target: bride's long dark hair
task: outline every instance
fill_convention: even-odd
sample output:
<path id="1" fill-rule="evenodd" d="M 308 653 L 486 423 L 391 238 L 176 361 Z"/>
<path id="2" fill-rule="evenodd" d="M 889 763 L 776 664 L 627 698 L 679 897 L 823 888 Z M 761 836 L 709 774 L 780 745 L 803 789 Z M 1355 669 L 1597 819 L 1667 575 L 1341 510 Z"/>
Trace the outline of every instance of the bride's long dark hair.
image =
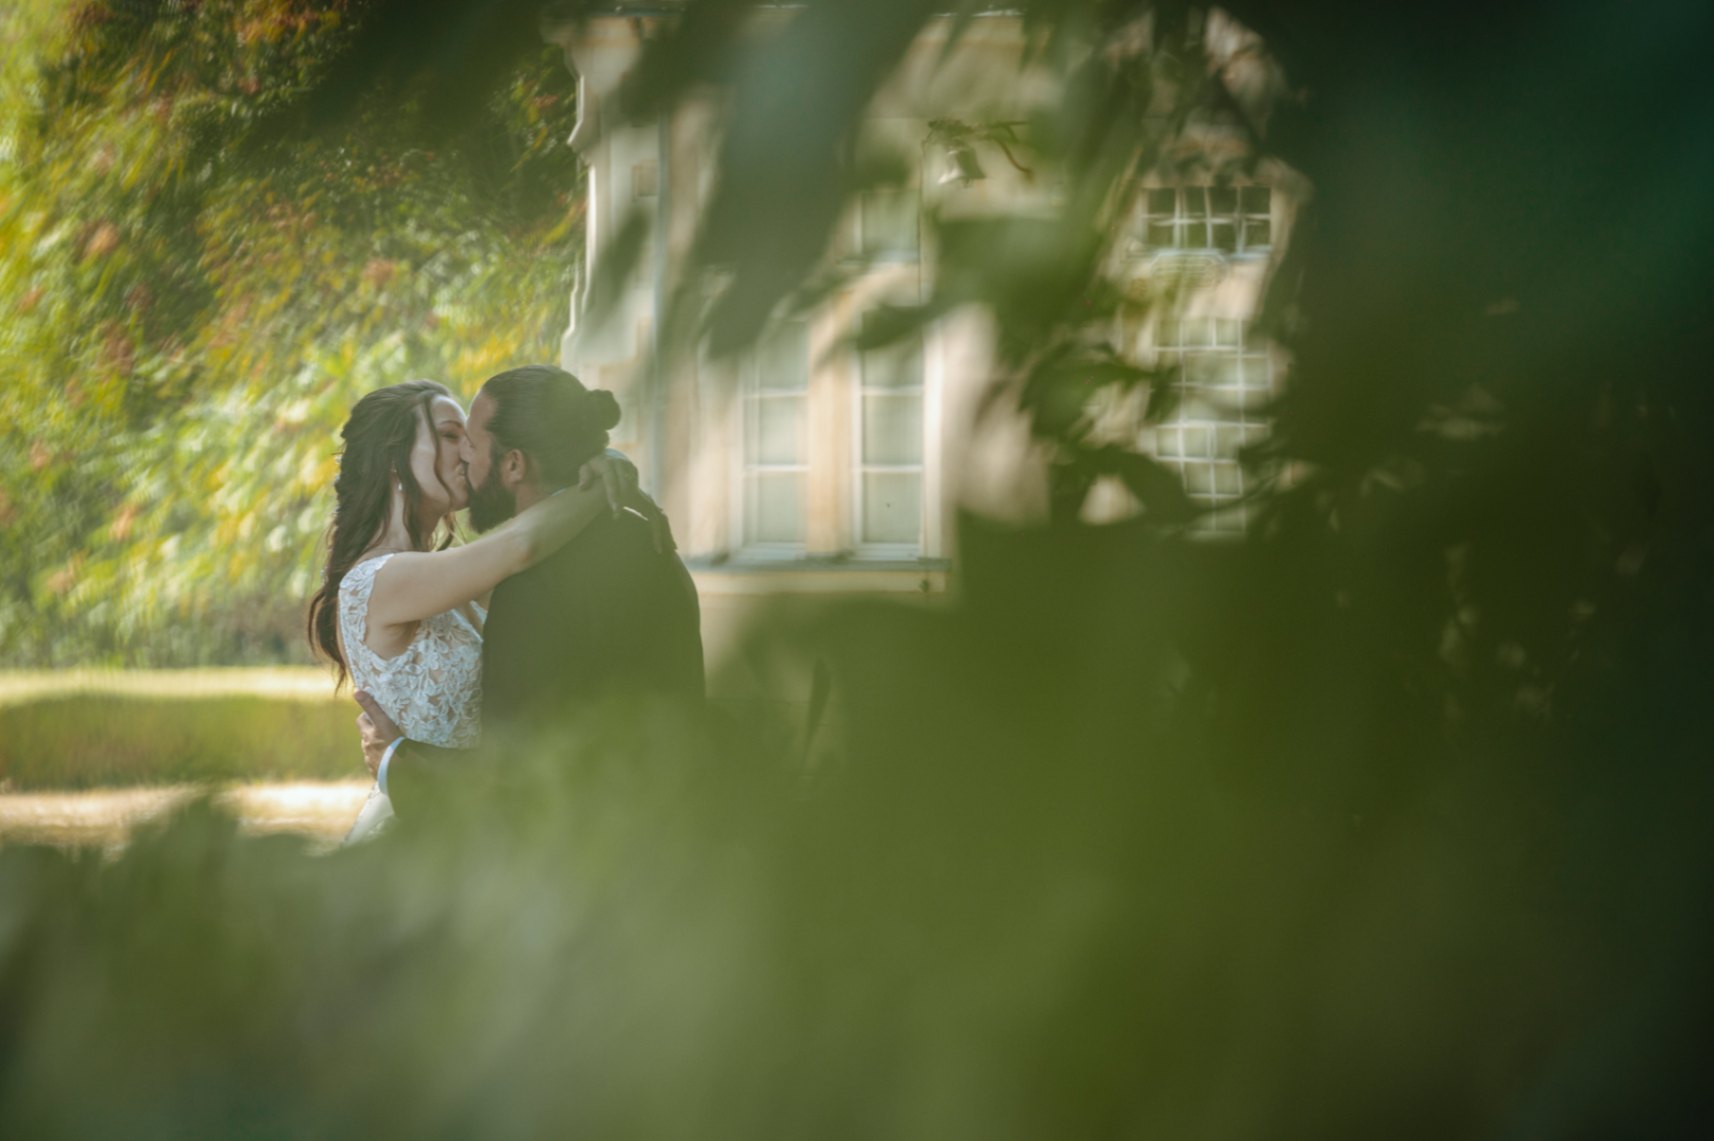
<path id="1" fill-rule="evenodd" d="M 335 508 L 328 539 L 328 554 L 321 587 L 308 604 L 307 635 L 312 648 L 338 667 L 337 689 L 348 677 L 347 664 L 338 639 L 338 595 L 343 576 L 389 523 L 392 479 L 397 478 L 403 488 L 405 521 L 413 549 L 427 550 L 444 524 L 445 533 L 437 549 L 443 549 L 452 542 L 454 521 L 451 513 L 439 520 L 429 534 L 423 534 L 417 519 L 423 493 L 412 472 L 411 456 L 420 426 L 427 426 L 433 440 L 430 406 L 437 397 L 452 397 L 448 388 L 432 380 L 410 380 L 368 393 L 357 402 L 340 433 L 344 444 L 335 485 Z"/>

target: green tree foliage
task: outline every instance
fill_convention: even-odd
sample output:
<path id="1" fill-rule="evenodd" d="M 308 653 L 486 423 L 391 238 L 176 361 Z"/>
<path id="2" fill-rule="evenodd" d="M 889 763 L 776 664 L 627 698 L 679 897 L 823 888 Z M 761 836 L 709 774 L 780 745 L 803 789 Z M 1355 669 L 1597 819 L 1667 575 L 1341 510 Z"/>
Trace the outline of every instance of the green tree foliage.
<path id="1" fill-rule="evenodd" d="M 575 117 L 573 81 L 557 52 L 535 45 L 467 89 L 458 121 L 421 132 L 404 128 L 423 93 L 402 89 L 310 134 L 292 116 L 330 66 L 366 42 L 366 5 L 269 0 L 174 4 L 94 1 L 9 7 L 0 24 L 9 63 L 0 93 L 0 373 L 0 528 L 0 661 L 18 665 L 99 661 L 158 664 L 298 657 L 300 608 L 318 572 L 316 546 L 329 518 L 338 426 L 362 392 L 412 376 L 434 376 L 462 388 L 519 359 L 552 359 L 581 242 L 579 170 L 565 142 Z"/>

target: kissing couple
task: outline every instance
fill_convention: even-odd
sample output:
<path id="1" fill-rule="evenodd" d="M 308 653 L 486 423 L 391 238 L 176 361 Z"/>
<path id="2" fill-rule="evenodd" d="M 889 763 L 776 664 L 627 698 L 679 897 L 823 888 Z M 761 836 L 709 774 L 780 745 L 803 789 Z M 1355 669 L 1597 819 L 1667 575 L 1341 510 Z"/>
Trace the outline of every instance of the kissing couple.
<path id="1" fill-rule="evenodd" d="M 345 840 L 348 845 L 380 835 L 395 818 L 394 805 L 439 796 L 487 770 L 476 759 L 503 734 L 529 732 L 614 693 L 702 702 L 704 683 L 699 604 L 691 578 L 675 551 L 663 512 L 637 488 L 635 467 L 607 444 L 620 415 L 617 398 L 549 365 L 511 368 L 486 380 L 466 412 L 443 384 L 415 379 L 370 392 L 358 401 L 345 425 L 324 576 L 307 614 L 311 645 L 357 688 L 365 759 L 376 782 Z M 477 537 L 456 545 L 455 513 L 466 508 Z"/>

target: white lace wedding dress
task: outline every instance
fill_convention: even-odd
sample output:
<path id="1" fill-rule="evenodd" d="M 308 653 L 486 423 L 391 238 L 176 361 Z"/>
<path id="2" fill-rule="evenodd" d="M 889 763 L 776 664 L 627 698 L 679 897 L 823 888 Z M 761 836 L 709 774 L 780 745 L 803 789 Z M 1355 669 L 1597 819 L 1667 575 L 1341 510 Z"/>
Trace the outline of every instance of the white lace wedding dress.
<path id="1" fill-rule="evenodd" d="M 477 627 L 456 609 L 423 619 L 408 646 L 396 656 L 384 659 L 366 645 L 367 616 L 376 574 L 392 555 L 383 553 L 354 565 L 342 578 L 339 593 L 339 622 L 348 668 L 354 688 L 369 692 L 407 738 L 433 745 L 463 748 L 476 746 L 480 733 L 482 635 Z M 376 787 L 372 789 L 344 843 L 358 843 L 384 832 L 394 815 L 389 799 Z"/>

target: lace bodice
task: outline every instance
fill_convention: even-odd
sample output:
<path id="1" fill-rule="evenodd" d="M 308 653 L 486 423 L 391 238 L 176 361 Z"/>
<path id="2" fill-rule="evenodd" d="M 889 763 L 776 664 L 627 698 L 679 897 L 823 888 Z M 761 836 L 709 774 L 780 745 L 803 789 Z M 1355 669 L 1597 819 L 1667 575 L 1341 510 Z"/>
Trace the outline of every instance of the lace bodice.
<path id="1" fill-rule="evenodd" d="M 370 693 L 408 738 L 429 744 L 464 748 L 476 746 L 480 732 L 482 634 L 456 609 L 423 619 L 408 646 L 394 658 L 381 658 L 364 643 L 368 612 L 375 576 L 392 554 L 384 554 L 362 561 L 346 572 L 339 589 L 339 620 L 347 664 L 354 686 Z"/>

